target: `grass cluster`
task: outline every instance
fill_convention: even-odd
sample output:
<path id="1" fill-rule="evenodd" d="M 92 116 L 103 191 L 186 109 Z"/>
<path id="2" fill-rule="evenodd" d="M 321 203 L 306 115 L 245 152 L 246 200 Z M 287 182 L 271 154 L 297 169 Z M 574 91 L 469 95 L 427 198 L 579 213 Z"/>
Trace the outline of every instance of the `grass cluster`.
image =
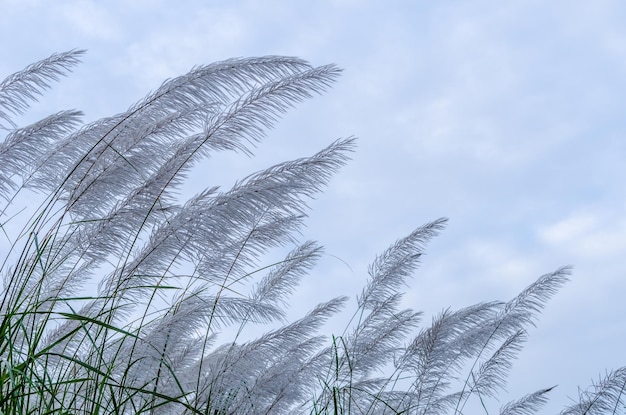
<path id="1" fill-rule="evenodd" d="M 181 204 L 176 192 L 190 169 L 216 151 L 252 152 L 252 147 L 289 107 L 327 89 L 341 73 L 334 65 L 313 67 L 300 59 L 276 56 L 229 60 L 199 67 L 165 83 L 124 112 L 82 126 L 79 111 L 60 111 L 25 127 L 14 123 L 36 97 L 79 62 L 82 50 L 53 55 L 10 76 L 0 83 L 0 126 L 7 134 L 0 146 L 0 223 L 3 239 L 0 268 L 3 289 L 0 300 L 0 414 L 421 414 L 489 412 L 526 337 L 526 332 L 548 300 L 567 279 L 567 267 L 544 275 L 510 301 L 481 303 L 458 311 L 445 310 L 428 325 L 422 325 L 420 312 L 400 308 L 403 284 L 415 272 L 426 244 L 444 228 L 445 218 L 425 224 L 396 242 L 373 260 L 350 322 L 341 335 L 322 336 L 325 322 L 346 307 L 347 298 L 330 299 L 294 321 L 288 318 L 284 307 L 303 276 L 310 272 L 323 251 L 317 243 L 297 239 L 307 211 L 307 201 L 316 196 L 353 151 L 354 138 L 340 139 L 310 157 L 281 163 L 247 177 L 227 190 L 209 188 Z M 564 410 L 567 414 L 623 413 L 622 389 L 626 383 L 626 370 L 616 370 L 582 396 L 579 403 Z M 551 388 L 545 388 L 500 407 L 500 414 L 531 414 L 541 409 Z M 255 340 L 241 336 L 249 325 L 276 324 Z M 270 261 L 268 253 L 277 246 L 290 251 L 282 261 Z"/>

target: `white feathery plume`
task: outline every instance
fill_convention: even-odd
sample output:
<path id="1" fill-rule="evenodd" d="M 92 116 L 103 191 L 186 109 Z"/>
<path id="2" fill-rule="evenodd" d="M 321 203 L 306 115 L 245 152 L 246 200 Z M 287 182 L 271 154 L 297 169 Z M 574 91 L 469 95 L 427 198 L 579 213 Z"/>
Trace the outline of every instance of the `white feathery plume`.
<path id="1" fill-rule="evenodd" d="M 191 168 L 217 151 L 237 151 L 248 155 L 284 113 L 298 102 L 325 91 L 341 73 L 334 65 L 315 67 L 297 58 L 273 56 L 230 60 L 193 68 L 188 74 L 169 80 L 126 111 L 79 128 L 80 111 L 62 111 L 20 129 L 13 120 L 55 80 L 75 66 L 83 51 L 54 55 L 0 82 L 0 128 L 9 131 L 0 146 L 0 227 L 8 219 L 4 216 L 26 188 L 44 195 L 34 215 L 25 220 L 19 235 L 9 238 L 11 249 L 2 260 L 3 289 L 0 304 L 0 409 L 1 413 L 232 414 L 462 414 L 472 398 L 485 407 L 503 390 L 511 366 L 544 305 L 568 279 L 569 267 L 544 275 L 509 302 L 485 302 L 454 311 L 445 309 L 429 326 L 419 328 L 421 313 L 401 307 L 403 288 L 418 266 L 427 243 L 445 227 L 446 218 L 430 222 L 390 246 L 372 262 L 365 286 L 356 299 L 356 311 L 341 336 L 323 337 L 323 324 L 347 303 L 345 296 L 321 304 L 293 323 L 285 312 L 289 297 L 323 254 L 319 244 L 298 241 L 310 202 L 346 162 L 355 144 L 354 138 L 339 139 L 313 156 L 281 163 L 244 178 L 225 192 L 214 186 L 182 203 L 176 193 Z M 624 369 L 616 369 L 562 414 L 623 413 Z M 548 387 L 501 407 L 502 415 L 535 414 L 547 400 Z M 244 337 L 249 325 L 281 325 L 254 339 Z M 292 249 L 282 261 L 267 260 L 272 248 Z M 87 282 L 97 278 L 97 293 L 89 292 Z"/>

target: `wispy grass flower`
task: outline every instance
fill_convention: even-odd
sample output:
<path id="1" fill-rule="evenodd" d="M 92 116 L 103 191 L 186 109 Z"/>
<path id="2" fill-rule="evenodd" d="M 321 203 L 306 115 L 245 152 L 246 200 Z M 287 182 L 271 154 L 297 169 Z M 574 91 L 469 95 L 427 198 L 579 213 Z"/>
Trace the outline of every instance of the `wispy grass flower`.
<path id="1" fill-rule="evenodd" d="M 0 414 L 409 414 L 466 413 L 473 399 L 483 408 L 503 390 L 509 370 L 541 308 L 567 279 L 568 267 L 546 274 L 509 302 L 486 302 L 455 311 L 447 309 L 422 328 L 421 313 L 400 307 L 405 285 L 416 270 L 427 243 L 445 227 L 445 218 L 428 223 L 396 242 L 374 260 L 345 332 L 323 337 L 325 322 L 347 307 L 347 297 L 329 299 L 295 321 L 285 311 L 290 296 L 323 253 L 318 243 L 298 240 L 311 201 L 346 162 L 355 146 L 355 138 L 339 139 L 310 157 L 284 162 L 244 178 L 229 189 L 209 188 L 181 203 L 177 192 L 191 168 L 219 150 L 252 154 L 253 147 L 290 107 L 331 87 L 341 72 L 335 65 L 313 67 L 301 59 L 275 56 L 230 60 L 193 68 L 188 74 L 172 79 L 120 114 L 82 125 L 80 111 L 62 110 L 23 128 L 15 121 L 41 93 L 78 63 L 83 50 L 53 55 L 10 76 L 0 83 L 0 128 L 7 133 L 0 147 L 0 229 L 8 247 L 1 255 L 2 292 L 0 300 Z M 623 369 L 612 373 L 564 413 L 623 413 Z M 502 407 L 501 414 L 530 414 L 539 410 L 551 388 L 545 388 Z M 256 339 L 244 336 L 246 326 L 270 323 L 274 326 Z M 290 251 L 282 261 L 269 260 L 275 247 Z M 225 328 L 234 337 L 224 338 Z"/>

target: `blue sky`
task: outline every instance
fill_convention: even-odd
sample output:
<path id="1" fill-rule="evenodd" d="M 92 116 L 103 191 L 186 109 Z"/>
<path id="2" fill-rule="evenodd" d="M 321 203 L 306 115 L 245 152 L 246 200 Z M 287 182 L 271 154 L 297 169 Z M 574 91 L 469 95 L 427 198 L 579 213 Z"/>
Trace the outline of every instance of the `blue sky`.
<path id="1" fill-rule="evenodd" d="M 179 75 L 196 65 L 237 56 L 296 55 L 317 64 L 335 63 L 346 71 L 332 91 L 291 111 L 260 146 L 255 159 L 226 156 L 210 160 L 193 177 L 188 192 L 213 184 L 226 184 L 271 164 L 315 152 L 338 137 L 357 136 L 360 144 L 353 160 L 314 204 L 305 237 L 320 240 L 329 254 L 304 283 L 294 302 L 304 307 L 339 294 L 356 295 L 365 280 L 367 264 L 388 245 L 421 224 L 445 215 L 451 219 L 447 230 L 431 246 L 405 297 L 408 305 L 432 315 L 447 306 L 460 307 L 481 301 L 510 298 L 540 275 L 567 264 L 575 265 L 572 281 L 549 304 L 512 373 L 508 389 L 511 398 L 558 383 L 547 412 L 556 412 L 577 395 L 577 390 L 610 369 L 626 365 L 621 348 L 626 335 L 622 317 L 625 313 L 626 189 L 624 185 L 626 145 L 626 25 L 626 3 L 618 1 L 407 1 L 325 0 L 316 2 L 256 1 L 78 1 L 0 0 L 0 78 L 55 52 L 78 48 L 89 49 L 82 65 L 33 108 L 32 117 L 60 109 L 83 109 L 87 121 L 122 111 L 168 77 Z"/>

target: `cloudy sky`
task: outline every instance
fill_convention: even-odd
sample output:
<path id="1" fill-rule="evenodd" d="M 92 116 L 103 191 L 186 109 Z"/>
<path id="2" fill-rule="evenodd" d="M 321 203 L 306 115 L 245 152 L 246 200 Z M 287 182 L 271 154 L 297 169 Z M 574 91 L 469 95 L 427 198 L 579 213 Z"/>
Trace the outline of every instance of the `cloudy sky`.
<path id="1" fill-rule="evenodd" d="M 610 369 L 626 365 L 623 353 L 626 280 L 624 258 L 626 250 L 626 118 L 626 2 L 608 0 L 414 1 L 323 0 L 314 2 L 260 1 L 142 0 L 76 1 L 0 0 L 0 79 L 52 53 L 76 48 L 89 50 L 81 65 L 31 111 L 32 117 L 60 109 L 76 108 L 85 111 L 87 121 L 120 112 L 168 78 L 182 74 L 195 65 L 238 56 L 296 55 L 318 65 L 334 62 L 345 70 L 340 81 L 331 91 L 291 111 L 259 147 L 256 159 L 220 157 L 203 165 L 188 191 L 214 184 L 228 185 L 237 178 L 286 159 L 312 154 L 339 137 L 358 136 L 359 146 L 353 160 L 315 203 L 304 238 L 320 240 L 328 254 L 298 292 L 296 302 L 310 305 L 339 294 L 353 295 L 361 289 L 368 263 L 389 244 L 425 222 L 444 216 L 451 218 L 448 228 L 431 246 L 406 295 L 407 304 L 430 315 L 450 306 L 455 308 L 486 300 L 509 299 L 540 275 L 567 264 L 575 265 L 572 280 L 548 306 L 512 373 L 509 385 L 510 399 L 558 383 L 547 412 L 556 412 L 577 395 L 577 390 Z"/>

